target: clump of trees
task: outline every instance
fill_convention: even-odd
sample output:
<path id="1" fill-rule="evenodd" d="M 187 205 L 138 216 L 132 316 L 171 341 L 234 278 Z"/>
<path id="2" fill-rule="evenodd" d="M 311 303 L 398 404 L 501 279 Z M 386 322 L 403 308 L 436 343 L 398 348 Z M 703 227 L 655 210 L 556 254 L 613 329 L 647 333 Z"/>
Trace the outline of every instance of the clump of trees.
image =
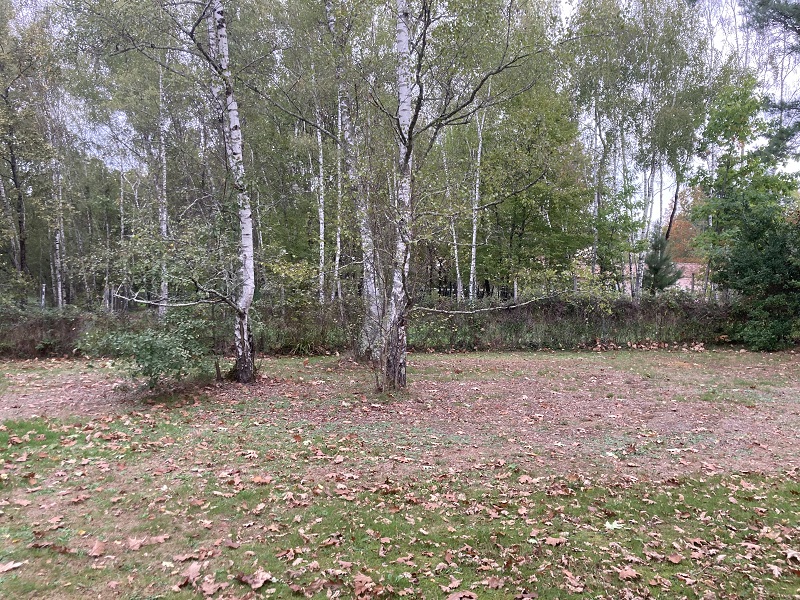
<path id="1" fill-rule="evenodd" d="M 576 291 L 644 298 L 671 286 L 678 272 L 669 257 L 670 227 L 697 232 L 682 241 L 708 267 L 697 296 L 737 300 L 742 316 L 733 335 L 757 348 L 778 348 L 797 339 L 797 184 L 780 162 L 796 150 L 797 99 L 790 95 L 785 65 L 798 60 L 797 13 L 788 3 L 758 0 L 746 3 L 750 29 L 725 29 L 726 16 L 714 2 L 581 0 L 565 15 L 559 3 L 453 0 L 270 2 L 263 0 L 207 0 L 192 3 L 85 0 L 41 5 L 0 0 L 0 249 L 0 308 L 9 314 L 70 306 L 151 318 L 159 333 L 157 345 L 126 330 L 97 345 L 127 354 L 141 347 L 159 348 L 180 375 L 179 357 L 230 343 L 237 357 L 232 375 L 243 383 L 254 379 L 254 348 L 271 334 L 270 323 L 303 315 L 296 328 L 328 332 L 331 321 L 351 340 L 352 352 L 375 365 L 380 387 L 405 387 L 407 329 L 417 307 L 448 296 L 464 311 L 491 300 L 508 301 Z M 201 344 L 172 313 L 187 310 L 215 334 Z M 715 45 L 721 27 L 729 36 L 747 36 L 748 44 Z M 764 92 L 776 80 L 780 94 L 769 98 Z"/>

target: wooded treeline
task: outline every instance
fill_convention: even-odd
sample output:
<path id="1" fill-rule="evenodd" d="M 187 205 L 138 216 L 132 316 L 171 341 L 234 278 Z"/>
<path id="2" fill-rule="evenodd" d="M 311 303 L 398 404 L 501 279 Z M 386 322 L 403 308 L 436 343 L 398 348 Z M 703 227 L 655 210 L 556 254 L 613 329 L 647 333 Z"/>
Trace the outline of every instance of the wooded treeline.
<path id="1" fill-rule="evenodd" d="M 358 355 L 375 363 L 386 387 L 405 386 L 406 331 L 413 308 L 442 301 L 465 311 L 489 300 L 514 302 L 561 293 L 639 297 L 660 293 L 680 277 L 670 257 L 704 266 L 695 286 L 696 297 L 741 301 L 737 333 L 758 347 L 778 347 L 800 337 L 797 292 L 800 270 L 796 180 L 784 166 L 797 150 L 800 17 L 794 3 L 756 0 L 742 6 L 727 0 L 580 0 L 573 5 L 505 0 L 431 0 L 290 2 L 262 0 L 189 1 L 69 0 L 58 3 L 0 1 L 0 189 L 4 219 L 0 228 L 0 304 L 8 314 L 23 315 L 48 306 L 129 314 L 145 309 L 161 322 L 150 334 L 119 332 L 102 343 L 122 354 L 154 345 L 160 330 L 178 332 L 175 361 L 193 354 L 179 343 L 228 319 L 239 381 L 253 379 L 254 327 L 300 313 L 338 322 Z"/>

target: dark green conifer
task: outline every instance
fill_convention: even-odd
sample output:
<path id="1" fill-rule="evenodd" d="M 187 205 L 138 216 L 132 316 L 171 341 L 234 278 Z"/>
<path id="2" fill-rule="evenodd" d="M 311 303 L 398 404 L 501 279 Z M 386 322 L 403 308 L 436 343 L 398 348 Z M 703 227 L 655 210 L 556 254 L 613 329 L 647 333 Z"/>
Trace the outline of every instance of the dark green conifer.
<path id="1" fill-rule="evenodd" d="M 676 283 L 682 277 L 683 273 L 676 265 L 672 259 L 665 236 L 660 231 L 656 231 L 652 237 L 650 250 L 645 259 L 645 270 L 643 278 L 643 290 L 647 290 L 653 295 Z"/>

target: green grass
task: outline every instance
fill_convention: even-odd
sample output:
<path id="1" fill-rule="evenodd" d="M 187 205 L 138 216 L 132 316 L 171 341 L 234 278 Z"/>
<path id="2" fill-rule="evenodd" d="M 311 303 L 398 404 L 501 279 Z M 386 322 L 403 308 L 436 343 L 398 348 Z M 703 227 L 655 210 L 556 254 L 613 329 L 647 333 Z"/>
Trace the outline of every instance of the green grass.
<path id="1" fill-rule="evenodd" d="M 550 474 L 523 460 L 524 439 L 501 458 L 489 456 L 451 465 L 436 453 L 483 450 L 506 443 L 506 439 L 443 432 L 422 421 L 404 426 L 389 418 L 397 396 L 373 394 L 368 388 L 368 372 L 336 369 L 337 358 L 322 358 L 308 368 L 299 358 L 268 361 L 277 377 L 327 382 L 328 397 L 308 386 L 309 399 L 285 397 L 269 387 L 221 398 L 192 393 L 151 398 L 149 406 L 128 414 L 82 419 L 29 419 L 4 422 L 0 432 L 0 566 L 22 564 L 0 575 L 0 596 L 11 598 L 197 598 L 222 583 L 215 596 L 242 597 L 252 589 L 245 581 L 261 568 L 273 576 L 254 592 L 261 598 L 327 597 L 398 598 L 446 598 L 451 592 L 472 590 L 480 598 L 512 599 L 528 592 L 543 598 L 737 598 L 793 598 L 799 596 L 800 476 L 795 469 L 772 475 L 742 473 L 708 476 L 696 474 L 655 484 L 581 465 L 581 472 Z M 580 385 L 574 354 L 413 356 L 412 376 L 430 382 L 452 377 L 478 382 L 531 376 L 550 385 Z M 706 354 L 690 357 L 706 370 L 706 388 L 690 388 L 698 373 L 665 362 L 670 355 L 648 353 L 580 354 L 581 367 L 589 375 L 616 362 L 612 372 L 669 381 L 684 390 L 685 401 L 738 402 L 726 389 L 711 389 L 718 369 L 732 364 Z M 593 440 L 592 452 L 678 460 L 664 449 L 706 443 L 714 437 L 713 431 L 661 434 L 640 429 L 637 436 L 616 432 Z M 743 375 L 729 382 L 759 403 L 762 384 Z M 312 411 L 342 410 L 343 398 L 354 405 L 346 417 L 311 422 Z M 385 412 L 359 421 L 361 405 Z M 779 387 L 779 376 L 759 373 L 759 377 Z M 194 562 L 200 567 L 197 579 L 185 574 Z M 738 361 L 768 361 L 753 354 Z"/>

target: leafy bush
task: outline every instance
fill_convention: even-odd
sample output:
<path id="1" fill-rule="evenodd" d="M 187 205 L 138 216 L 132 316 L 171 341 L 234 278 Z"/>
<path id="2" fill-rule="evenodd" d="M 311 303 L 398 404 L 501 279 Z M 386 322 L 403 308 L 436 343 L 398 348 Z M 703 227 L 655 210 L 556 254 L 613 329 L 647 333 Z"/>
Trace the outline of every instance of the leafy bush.
<path id="1" fill-rule="evenodd" d="M 153 387 L 163 378 L 181 379 L 207 370 L 210 364 L 211 345 L 207 337 L 208 323 L 200 315 L 182 311 L 172 311 L 168 316 L 164 323 L 152 322 L 146 327 L 140 330 L 119 327 L 105 332 L 94 332 L 83 339 L 81 349 L 88 354 L 115 358 L 130 362 L 132 375 L 147 377 L 149 386 Z"/>
<path id="2" fill-rule="evenodd" d="M 762 351 L 771 351 L 787 348 L 800 339 L 800 301 L 796 294 L 777 294 L 766 298 L 748 299 L 741 299 L 736 308 L 737 318 L 731 328 L 731 340 L 747 345 L 751 350 Z"/>

